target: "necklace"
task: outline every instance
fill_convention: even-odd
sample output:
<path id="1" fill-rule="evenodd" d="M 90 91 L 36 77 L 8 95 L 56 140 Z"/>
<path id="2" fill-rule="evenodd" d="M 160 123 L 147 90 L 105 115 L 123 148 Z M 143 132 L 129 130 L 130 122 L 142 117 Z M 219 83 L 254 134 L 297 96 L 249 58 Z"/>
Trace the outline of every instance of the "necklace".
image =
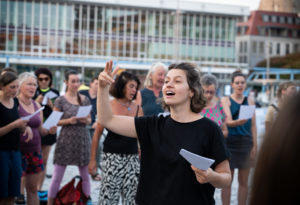
<path id="1" fill-rule="evenodd" d="M 116 100 L 119 104 L 127 108 L 128 111 L 132 111 L 131 110 L 130 104 L 131 106 L 131 102 L 130 100 L 127 106 L 126 104 L 121 102 L 118 100 Z"/>
<path id="2" fill-rule="evenodd" d="M 24 102 L 21 98 L 22 97 L 18 97 L 18 98 L 23 104 L 27 106 L 31 105 L 32 101 L 31 101 L 28 103 Z"/>

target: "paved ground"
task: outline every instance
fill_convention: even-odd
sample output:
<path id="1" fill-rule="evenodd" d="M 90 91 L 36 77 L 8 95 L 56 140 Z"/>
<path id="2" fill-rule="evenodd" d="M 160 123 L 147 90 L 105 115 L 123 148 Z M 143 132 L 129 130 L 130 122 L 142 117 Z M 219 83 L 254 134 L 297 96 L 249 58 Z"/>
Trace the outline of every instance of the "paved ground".
<path id="1" fill-rule="evenodd" d="M 257 126 L 259 138 L 258 139 L 258 145 L 260 145 L 261 139 L 261 133 L 263 132 L 264 128 L 264 118 L 266 110 L 264 109 L 258 109 L 256 110 L 257 120 Z M 66 170 L 62 183 L 63 186 L 65 184 L 69 181 L 76 175 L 79 175 L 79 172 L 76 166 L 68 166 Z M 98 204 L 98 198 L 99 194 L 100 182 L 96 182 L 91 180 L 92 184 L 92 195 L 93 204 Z M 237 174 L 235 174 L 234 181 L 233 180 L 232 190 L 231 205 L 237 205 L 237 191 L 238 187 L 237 178 Z M 52 147 L 52 149 L 50 153 L 48 164 L 48 169 L 47 174 L 51 174 L 53 169 L 53 165 L 52 163 L 54 147 Z M 221 205 L 220 189 L 216 189 L 215 195 L 216 205 Z M 43 188 L 45 190 L 47 190 L 50 184 L 51 180 L 52 179 L 46 179 Z"/>

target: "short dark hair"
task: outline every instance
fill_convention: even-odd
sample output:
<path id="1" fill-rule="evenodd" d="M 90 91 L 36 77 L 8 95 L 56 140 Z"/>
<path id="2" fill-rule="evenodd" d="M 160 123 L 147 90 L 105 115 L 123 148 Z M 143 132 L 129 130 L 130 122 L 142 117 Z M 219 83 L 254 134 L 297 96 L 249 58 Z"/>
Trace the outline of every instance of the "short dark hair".
<path id="1" fill-rule="evenodd" d="M 96 80 L 98 80 L 98 77 L 93 77 L 90 82 L 91 83 L 92 83 Z"/>
<path id="2" fill-rule="evenodd" d="M 47 68 L 40 68 L 36 70 L 35 73 L 36 77 L 38 78 L 40 74 L 44 74 L 48 76 L 49 76 L 50 80 L 49 87 L 51 87 L 52 83 L 52 77 L 53 79 L 51 71 Z"/>
<path id="3" fill-rule="evenodd" d="M 6 72 L 12 72 L 16 74 L 18 74 L 16 69 L 15 69 L 11 67 L 6 67 L 1 70 L 1 75 Z"/>
<path id="4" fill-rule="evenodd" d="M 128 82 L 132 80 L 136 81 L 137 85 L 137 90 L 138 90 L 140 85 L 140 81 L 137 76 L 129 72 L 125 71 L 124 70 L 121 74 L 116 77 L 115 81 L 111 86 L 110 91 L 109 91 L 112 96 L 118 99 L 125 97 L 124 88 Z M 137 91 L 136 93 L 133 99 L 137 98 L 136 97 Z"/>
<path id="5" fill-rule="evenodd" d="M 5 86 L 18 79 L 18 77 L 16 73 L 8 71 L 4 72 L 2 75 L 1 73 L 0 80 L 0 87 L 1 87 Z"/>
<path id="6" fill-rule="evenodd" d="M 234 71 L 231 76 L 231 82 L 233 83 L 236 77 L 240 76 L 244 78 L 246 81 L 246 76 L 240 71 L 242 70 L 236 70 L 238 71 Z"/>
<path id="7" fill-rule="evenodd" d="M 191 98 L 191 102 L 190 107 L 191 111 L 195 113 L 199 113 L 205 107 L 206 103 L 206 98 L 204 97 L 204 93 L 200 80 L 200 71 L 197 67 L 197 65 L 186 62 L 182 62 L 184 63 L 175 64 L 171 64 L 168 69 L 168 71 L 175 69 L 179 69 L 184 71 L 186 73 L 187 81 L 189 87 L 194 93 L 193 97 Z M 169 110 L 169 106 L 162 100 L 162 104 L 164 108 Z"/>

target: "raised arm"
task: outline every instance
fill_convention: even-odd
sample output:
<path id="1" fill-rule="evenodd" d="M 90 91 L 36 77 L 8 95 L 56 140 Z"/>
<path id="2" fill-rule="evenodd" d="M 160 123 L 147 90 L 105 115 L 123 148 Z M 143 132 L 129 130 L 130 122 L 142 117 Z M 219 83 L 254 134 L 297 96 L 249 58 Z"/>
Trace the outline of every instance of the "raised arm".
<path id="1" fill-rule="evenodd" d="M 114 81 L 114 77 L 118 70 L 118 66 L 113 72 L 112 69 L 112 61 L 110 61 L 106 63 L 106 65 L 104 71 L 99 74 L 99 87 L 97 97 L 97 114 L 99 122 L 103 127 L 107 128 L 112 131 L 121 135 L 131 137 L 137 137 L 137 135 L 134 122 L 134 117 L 114 115 L 112 113 L 111 107 L 109 101 L 109 87 Z"/>

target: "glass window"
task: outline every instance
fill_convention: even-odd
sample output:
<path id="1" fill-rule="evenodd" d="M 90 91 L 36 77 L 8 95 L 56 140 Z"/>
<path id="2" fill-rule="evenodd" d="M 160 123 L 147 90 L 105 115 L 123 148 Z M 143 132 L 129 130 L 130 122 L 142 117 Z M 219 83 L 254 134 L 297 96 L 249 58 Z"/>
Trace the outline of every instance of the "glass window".
<path id="1" fill-rule="evenodd" d="M 264 52 L 264 42 L 259 42 L 259 51 L 262 55 Z"/>
<path id="2" fill-rule="evenodd" d="M 275 23 L 277 22 L 277 17 L 276 16 L 272 16 L 272 22 Z"/>
<path id="3" fill-rule="evenodd" d="M 273 51 L 272 46 L 272 42 L 269 42 L 269 55 L 272 55 L 272 49 Z"/>
<path id="4" fill-rule="evenodd" d="M 294 44 L 293 52 L 295 53 L 299 51 L 299 45 L 298 44 Z"/>
<path id="5" fill-rule="evenodd" d="M 257 43 L 258 42 L 254 41 L 252 43 L 252 53 L 256 53 L 257 51 Z"/>
<path id="6" fill-rule="evenodd" d="M 264 22 L 268 22 L 269 20 L 269 16 L 267 15 L 263 15 L 263 20 Z"/>
<path id="7" fill-rule="evenodd" d="M 287 22 L 288 24 L 292 24 L 292 20 L 293 22 L 292 17 L 288 17 L 288 21 Z"/>
<path id="8" fill-rule="evenodd" d="M 0 15 L 0 21 L 2 26 L 6 26 L 7 20 L 7 1 L 0 1 L 1 12 Z"/>
<path id="9" fill-rule="evenodd" d="M 247 45 L 248 45 L 246 40 L 244 43 L 244 51 L 246 54 L 248 50 Z"/>
<path id="10" fill-rule="evenodd" d="M 288 44 L 286 44 L 286 54 L 285 52 L 286 55 L 290 53 L 290 45 Z"/>
<path id="11" fill-rule="evenodd" d="M 280 55 L 280 43 L 277 43 L 276 50 L 276 54 L 279 55 Z"/>
<path id="12" fill-rule="evenodd" d="M 35 28 L 39 28 L 40 24 L 40 9 L 41 9 L 40 7 L 40 3 L 38 2 L 34 2 L 34 26 Z"/>
<path id="13" fill-rule="evenodd" d="M 18 2 L 18 15 L 17 13 L 18 17 L 18 26 L 23 26 L 24 24 L 24 19 L 25 21 L 24 16 L 24 2 Z"/>
<path id="14" fill-rule="evenodd" d="M 42 27 L 44 28 L 48 28 L 48 5 L 47 3 L 43 3 L 42 6 L 43 11 L 42 14 Z M 51 18 L 53 17 L 52 15 Z"/>

